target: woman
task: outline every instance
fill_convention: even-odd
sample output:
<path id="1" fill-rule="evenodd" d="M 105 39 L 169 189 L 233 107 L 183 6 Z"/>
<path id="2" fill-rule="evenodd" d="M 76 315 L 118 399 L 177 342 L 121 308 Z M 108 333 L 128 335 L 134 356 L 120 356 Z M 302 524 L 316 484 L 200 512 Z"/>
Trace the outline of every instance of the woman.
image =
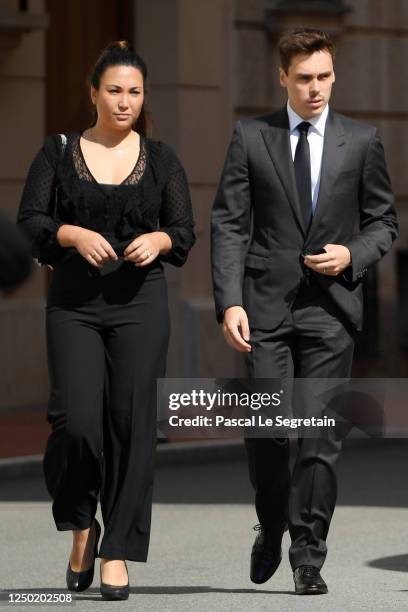
<path id="1" fill-rule="evenodd" d="M 144 96 L 147 71 L 143 61 L 125 41 L 111 43 L 99 57 L 91 76 L 91 98 L 96 110 L 95 123 L 85 131 L 49 137 L 31 165 L 21 202 L 18 221 L 31 240 L 33 254 L 40 263 L 50 265 L 54 270 L 47 298 L 46 315 L 47 345 L 51 390 L 47 418 L 52 427 L 43 462 L 47 487 L 53 500 L 53 514 L 57 530 L 73 530 L 73 545 L 67 571 L 67 585 L 71 590 L 82 591 L 92 584 L 95 556 L 101 557 L 101 593 L 106 599 L 127 599 L 129 592 L 126 560 L 146 561 L 149 541 L 156 425 L 156 378 L 164 376 L 169 329 L 166 286 L 162 261 L 182 266 L 195 240 L 189 191 L 184 169 L 169 146 L 147 138 Z M 101 528 L 95 517 L 99 492 L 105 531 L 97 552 Z"/>

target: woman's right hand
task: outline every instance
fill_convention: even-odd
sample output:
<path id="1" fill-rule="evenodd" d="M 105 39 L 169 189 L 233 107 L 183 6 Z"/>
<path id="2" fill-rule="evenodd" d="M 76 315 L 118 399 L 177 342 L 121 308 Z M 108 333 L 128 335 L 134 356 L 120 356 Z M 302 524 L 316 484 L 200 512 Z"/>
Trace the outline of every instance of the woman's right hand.
<path id="1" fill-rule="evenodd" d="M 110 244 L 102 235 L 97 232 L 76 226 L 70 225 L 63 225 L 58 229 L 57 236 L 57 241 L 64 247 L 74 247 L 84 259 L 94 266 L 100 268 L 111 259 L 117 261 L 118 257 Z"/>

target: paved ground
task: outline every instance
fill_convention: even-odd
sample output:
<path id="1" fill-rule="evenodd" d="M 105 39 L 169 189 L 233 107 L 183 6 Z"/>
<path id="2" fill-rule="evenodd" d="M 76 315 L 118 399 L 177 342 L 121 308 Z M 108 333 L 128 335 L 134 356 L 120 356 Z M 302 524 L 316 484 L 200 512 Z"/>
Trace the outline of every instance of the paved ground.
<path id="1" fill-rule="evenodd" d="M 329 554 L 323 573 L 331 591 L 324 597 L 299 597 L 294 595 L 292 576 L 287 559 L 288 540 L 286 535 L 284 560 L 275 576 L 264 585 L 254 586 L 248 578 L 249 553 L 254 534 L 250 527 L 256 522 L 245 464 L 240 461 L 201 465 L 159 467 L 157 474 L 150 554 L 148 564 L 130 563 L 131 598 L 125 603 L 101 602 L 98 590 L 98 573 L 91 589 L 77 598 L 76 609 L 127 609 L 164 611 L 241 612 L 256 610 L 349 612 L 362 610 L 383 611 L 408 609 L 408 490 L 406 483 L 408 456 L 408 441 L 387 440 L 349 449 L 343 455 L 339 469 L 339 502 L 334 516 L 328 544 Z M 0 529 L 2 545 L 0 549 L 0 585 L 3 589 L 34 590 L 41 588 L 57 592 L 64 589 L 64 577 L 70 545 L 70 533 L 56 533 L 42 480 L 25 480 L 0 483 Z M 14 609 L 30 609 L 17 605 Z"/>

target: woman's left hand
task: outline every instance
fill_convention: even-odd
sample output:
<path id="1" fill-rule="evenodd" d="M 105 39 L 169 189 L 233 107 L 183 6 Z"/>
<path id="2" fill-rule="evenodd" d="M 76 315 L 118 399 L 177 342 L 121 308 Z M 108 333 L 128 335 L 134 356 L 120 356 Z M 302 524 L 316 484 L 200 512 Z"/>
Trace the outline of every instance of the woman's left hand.
<path id="1" fill-rule="evenodd" d="M 157 258 L 159 254 L 165 254 L 170 251 L 172 245 L 170 237 L 164 232 L 156 231 L 140 235 L 131 242 L 126 248 L 124 252 L 124 260 L 132 262 L 138 267 L 142 267 L 150 264 Z"/>

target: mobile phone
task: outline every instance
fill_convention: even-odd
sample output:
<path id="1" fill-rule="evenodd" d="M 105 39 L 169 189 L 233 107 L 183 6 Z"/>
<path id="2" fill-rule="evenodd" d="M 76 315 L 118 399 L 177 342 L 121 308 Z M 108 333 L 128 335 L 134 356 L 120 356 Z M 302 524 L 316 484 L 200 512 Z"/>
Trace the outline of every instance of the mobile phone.
<path id="1" fill-rule="evenodd" d="M 327 253 L 327 251 L 323 248 L 319 249 L 318 249 L 307 251 L 304 255 L 303 253 L 303 257 L 310 255 L 315 256 L 313 255 L 318 255 Z"/>
<path id="2" fill-rule="evenodd" d="M 123 258 L 120 257 L 117 261 L 109 259 L 107 262 L 106 261 L 100 269 L 99 267 L 99 272 L 100 276 L 105 276 L 114 272 L 124 263 Z"/>

